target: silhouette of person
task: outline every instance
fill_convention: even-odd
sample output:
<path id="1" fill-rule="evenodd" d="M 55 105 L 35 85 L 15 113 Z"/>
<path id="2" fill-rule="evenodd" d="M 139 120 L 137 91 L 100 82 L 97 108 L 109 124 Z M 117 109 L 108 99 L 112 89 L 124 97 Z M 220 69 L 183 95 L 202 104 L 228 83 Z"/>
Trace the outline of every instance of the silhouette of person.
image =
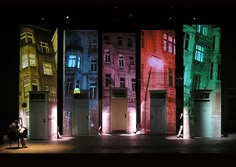
<path id="1" fill-rule="evenodd" d="M 24 138 L 25 136 L 26 138 L 27 133 L 27 129 L 23 127 L 21 128 L 19 127 L 18 122 L 17 120 L 13 120 L 15 121 L 9 125 L 8 133 L 8 137 L 12 140 L 18 140 L 18 138 L 19 138 L 21 142 L 22 148 L 27 148 Z"/>
<path id="2" fill-rule="evenodd" d="M 136 131 L 132 132 L 136 134 L 139 133 L 137 132 L 141 133 L 141 124 L 139 123 L 137 123 L 136 127 Z"/>
<path id="3" fill-rule="evenodd" d="M 59 125 L 57 128 L 57 139 L 61 139 L 62 138 L 62 134 L 61 136 L 59 129 Z"/>
<path id="4" fill-rule="evenodd" d="M 183 137 L 182 130 L 183 132 L 183 113 L 181 113 L 180 118 L 180 126 L 179 131 L 177 135 L 177 138 L 182 137 Z"/>

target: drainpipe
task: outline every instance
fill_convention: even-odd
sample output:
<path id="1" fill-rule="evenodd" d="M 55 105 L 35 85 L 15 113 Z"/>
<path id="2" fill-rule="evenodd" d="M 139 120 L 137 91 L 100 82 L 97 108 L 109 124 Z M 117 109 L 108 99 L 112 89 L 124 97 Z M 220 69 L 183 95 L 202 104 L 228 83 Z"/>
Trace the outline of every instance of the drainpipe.
<path id="1" fill-rule="evenodd" d="M 145 133 L 146 131 L 146 108 L 147 96 L 149 84 L 151 74 L 152 68 L 151 66 L 150 68 L 148 78 L 146 89 L 145 94 L 145 102 L 144 106 L 145 104 L 144 109 L 144 123 Z"/>

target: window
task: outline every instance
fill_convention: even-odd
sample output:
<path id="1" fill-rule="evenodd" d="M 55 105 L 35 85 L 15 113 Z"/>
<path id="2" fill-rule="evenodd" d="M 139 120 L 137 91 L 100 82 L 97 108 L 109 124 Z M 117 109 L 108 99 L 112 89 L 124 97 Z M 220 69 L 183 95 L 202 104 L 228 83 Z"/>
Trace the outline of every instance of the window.
<path id="1" fill-rule="evenodd" d="M 44 62 L 43 65 L 43 69 L 44 75 L 48 75 L 52 76 L 53 74 L 52 70 L 52 66 L 51 63 L 48 63 Z"/>
<path id="2" fill-rule="evenodd" d="M 144 48 L 144 33 L 145 32 L 141 31 L 141 48 Z"/>
<path id="3" fill-rule="evenodd" d="M 106 63 L 110 63 L 110 50 L 105 50 L 105 61 Z"/>
<path id="4" fill-rule="evenodd" d="M 105 77 L 105 87 L 109 87 L 111 84 L 111 74 L 106 74 Z"/>
<path id="5" fill-rule="evenodd" d="M 94 82 L 90 83 L 90 88 L 89 95 L 90 99 L 96 99 L 97 97 L 97 91 L 96 84 L 97 83 Z"/>
<path id="6" fill-rule="evenodd" d="M 30 53 L 29 56 L 29 60 L 30 66 L 32 66 L 36 67 L 36 56 L 34 54 Z"/>
<path id="7" fill-rule="evenodd" d="M 128 38 L 128 47 L 132 47 L 132 39 Z"/>
<path id="8" fill-rule="evenodd" d="M 136 79 L 132 79 L 132 91 L 136 91 Z"/>
<path id="9" fill-rule="evenodd" d="M 212 39 L 212 49 L 214 52 L 215 48 L 215 36 L 213 36 Z"/>
<path id="10" fill-rule="evenodd" d="M 22 67 L 23 69 L 27 67 L 28 67 L 28 56 L 29 55 L 26 54 L 22 55 Z"/>
<path id="11" fill-rule="evenodd" d="M 207 36 L 208 32 L 208 28 L 205 26 L 203 26 L 202 34 L 206 36 Z"/>
<path id="12" fill-rule="evenodd" d="M 25 32 L 23 33 L 21 33 L 20 36 L 20 44 L 23 45 L 27 44 L 27 33 Z"/>
<path id="13" fill-rule="evenodd" d="M 36 56 L 34 54 L 30 53 L 29 55 L 26 54 L 22 55 L 22 68 L 26 68 L 27 67 L 30 65 L 31 66 L 36 67 Z"/>
<path id="14" fill-rule="evenodd" d="M 201 33 L 201 25 L 197 25 L 197 32 L 200 33 Z"/>
<path id="15" fill-rule="evenodd" d="M 49 48 L 48 43 L 44 42 L 40 42 L 40 48 L 42 53 L 45 53 L 43 54 L 49 53 Z"/>
<path id="16" fill-rule="evenodd" d="M 204 52 L 204 47 L 200 46 L 201 45 L 196 45 L 195 58 L 196 61 L 203 62 Z"/>
<path id="17" fill-rule="evenodd" d="M 211 63 L 210 70 L 210 79 L 213 79 L 213 65 L 215 64 Z"/>
<path id="18" fill-rule="evenodd" d="M 174 79 L 173 75 L 173 71 L 170 67 L 169 69 L 169 86 L 173 86 L 173 77 Z"/>
<path id="19" fill-rule="evenodd" d="M 130 57 L 130 65 L 134 65 L 135 64 L 134 57 Z"/>
<path id="20" fill-rule="evenodd" d="M 80 56 L 77 56 L 77 68 L 79 69 L 81 65 Z"/>
<path id="21" fill-rule="evenodd" d="M 124 67 L 124 56 L 122 55 L 120 55 L 118 60 L 118 64 L 120 67 Z"/>
<path id="22" fill-rule="evenodd" d="M 175 54 L 175 38 L 173 37 L 169 34 L 164 33 L 163 38 L 164 38 L 163 43 L 163 47 L 164 51 L 166 51 L 170 53 Z"/>
<path id="23" fill-rule="evenodd" d="M 201 25 L 197 25 L 197 32 L 203 34 L 201 35 L 207 36 L 208 32 L 208 30 L 207 26 Z"/>
<path id="24" fill-rule="evenodd" d="M 68 66 L 69 67 L 76 67 L 76 56 L 74 55 L 69 55 Z"/>
<path id="25" fill-rule="evenodd" d="M 200 88 L 200 75 L 195 75 L 197 74 L 193 75 L 192 89 L 193 88 L 195 90 Z"/>
<path id="26" fill-rule="evenodd" d="M 125 88 L 125 78 L 120 78 L 120 88 Z"/>
<path id="27" fill-rule="evenodd" d="M 20 36 L 20 44 L 22 45 L 29 44 L 33 44 L 33 34 L 29 32 L 23 32 L 25 33 L 21 33 Z"/>
<path id="28" fill-rule="evenodd" d="M 163 43 L 164 41 L 163 46 L 164 51 L 167 51 L 168 46 L 167 39 L 167 34 L 164 34 L 164 40 Z"/>
<path id="29" fill-rule="evenodd" d="M 97 40 L 95 39 L 90 38 L 89 41 L 89 45 L 88 43 L 89 47 L 90 48 L 97 48 Z"/>
<path id="30" fill-rule="evenodd" d="M 91 36 L 88 40 L 88 47 L 91 51 L 92 50 L 97 48 L 97 39 Z"/>
<path id="31" fill-rule="evenodd" d="M 189 46 L 190 36 L 188 33 L 185 33 L 185 39 L 184 48 L 185 50 L 189 50 Z"/>
<path id="32" fill-rule="evenodd" d="M 170 36 L 168 36 L 168 51 L 171 53 L 173 53 L 173 46 L 170 44 L 173 42 L 173 38 Z"/>
<path id="33" fill-rule="evenodd" d="M 92 59 L 94 60 L 91 60 L 91 71 L 96 71 L 97 69 L 97 64 L 96 59 Z"/>
<path id="34" fill-rule="evenodd" d="M 122 39 L 123 38 L 119 36 L 118 39 L 118 46 L 122 46 L 123 44 Z"/>
<path id="35" fill-rule="evenodd" d="M 25 85 L 24 86 L 24 96 L 27 97 L 29 96 L 29 91 L 31 91 L 31 88 L 29 84 Z"/>
<path id="36" fill-rule="evenodd" d="M 88 38 L 88 52 L 91 53 L 96 53 L 97 49 L 97 40 L 96 36 L 90 35 Z M 90 55 L 89 53 L 88 56 Z"/>

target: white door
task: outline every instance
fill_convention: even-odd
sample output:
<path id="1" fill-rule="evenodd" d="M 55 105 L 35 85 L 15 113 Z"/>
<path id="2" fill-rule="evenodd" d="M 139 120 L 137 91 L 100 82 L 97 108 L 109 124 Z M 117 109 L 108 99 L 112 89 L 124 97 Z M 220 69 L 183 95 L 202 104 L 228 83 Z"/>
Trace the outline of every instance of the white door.
<path id="1" fill-rule="evenodd" d="M 30 103 L 29 120 L 30 118 L 29 134 L 29 138 L 32 139 L 48 139 L 48 128 L 47 123 L 48 125 L 47 103 L 45 102 L 33 101 Z"/>
<path id="2" fill-rule="evenodd" d="M 111 122 L 112 126 L 112 131 L 127 131 L 127 102 L 127 98 L 112 98 L 111 101 L 111 112 L 112 118 Z"/>
<path id="3" fill-rule="evenodd" d="M 165 134 L 166 132 L 167 127 L 166 126 L 166 93 L 162 91 L 150 91 L 150 133 L 153 134 Z"/>
<path id="4" fill-rule="evenodd" d="M 72 120 L 72 134 L 73 136 L 82 135 L 87 135 L 89 132 L 89 103 L 88 99 L 84 98 L 79 98 L 81 99 L 74 99 L 73 102 Z"/>
<path id="5" fill-rule="evenodd" d="M 193 110 L 195 118 L 194 125 L 194 131 L 195 137 L 212 137 L 212 118 L 211 114 L 212 110 L 211 108 L 211 104 L 210 100 L 204 100 L 206 101 L 200 100 L 202 101 L 194 101 L 194 106 Z"/>
<path id="6" fill-rule="evenodd" d="M 80 105 L 78 106 L 80 110 L 78 116 L 78 124 L 79 122 L 81 126 L 79 126 L 78 132 L 81 134 L 88 134 L 89 130 L 89 103 L 88 99 L 82 99 L 84 100 L 80 101 Z"/>

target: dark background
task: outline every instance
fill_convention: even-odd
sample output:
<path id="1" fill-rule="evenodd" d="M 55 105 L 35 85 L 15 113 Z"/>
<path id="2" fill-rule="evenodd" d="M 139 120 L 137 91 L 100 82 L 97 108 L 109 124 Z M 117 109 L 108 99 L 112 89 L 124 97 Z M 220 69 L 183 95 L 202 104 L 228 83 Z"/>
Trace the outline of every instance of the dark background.
<path id="1" fill-rule="evenodd" d="M 1 50 L 0 54 L 1 60 L 0 73 L 1 79 L 0 84 L 1 92 L 0 127 L 1 133 L 5 133 L 6 128 L 11 121 L 18 118 L 18 89 L 19 49 L 18 45 L 19 35 L 19 25 L 25 23 L 42 25 L 50 27 L 67 28 L 87 28 L 105 30 L 131 30 L 165 28 L 176 29 L 178 38 L 181 38 L 182 25 L 195 23 L 204 24 L 216 24 L 220 26 L 222 31 L 221 35 L 222 79 L 222 90 L 229 88 L 236 88 L 235 61 L 235 43 L 236 35 L 234 26 L 236 10 L 235 5 L 233 0 L 221 0 L 217 1 L 213 0 L 58 0 L 1 0 L 0 5 L 0 14 Z M 179 51 L 177 47 L 177 54 L 183 52 L 179 46 Z M 181 62 L 183 60 L 177 55 L 177 61 Z M 69 20 L 64 19 L 67 15 L 71 16 Z M 62 97 L 60 93 L 59 92 L 58 102 Z M 181 71 L 179 68 L 176 72 Z"/>

